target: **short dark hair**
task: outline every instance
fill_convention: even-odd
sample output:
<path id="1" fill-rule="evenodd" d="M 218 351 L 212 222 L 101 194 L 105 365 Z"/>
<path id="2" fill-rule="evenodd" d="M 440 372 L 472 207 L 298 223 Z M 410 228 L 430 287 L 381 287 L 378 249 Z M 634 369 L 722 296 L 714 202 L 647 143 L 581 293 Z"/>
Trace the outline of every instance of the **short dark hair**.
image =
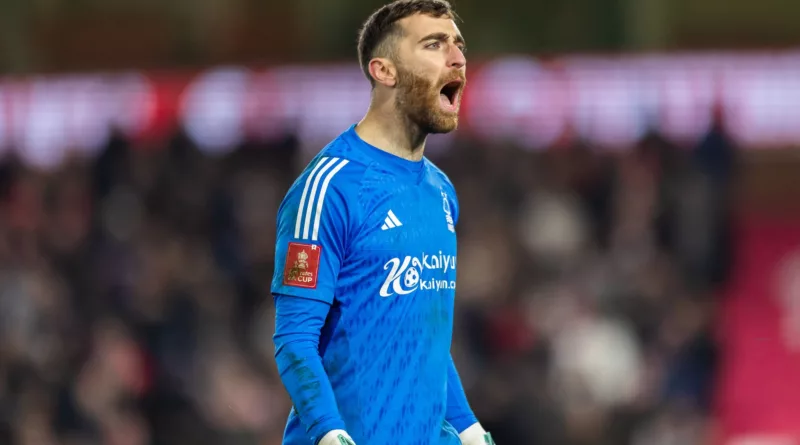
<path id="1" fill-rule="evenodd" d="M 360 31 L 358 41 L 358 55 L 361 68 L 373 87 L 375 86 L 375 80 L 369 73 L 369 63 L 375 56 L 391 57 L 394 48 L 392 44 L 393 39 L 400 36 L 402 31 L 397 24 L 398 21 L 416 14 L 425 14 L 436 18 L 445 17 L 458 18 L 448 0 L 395 0 L 374 12 L 366 21 Z"/>

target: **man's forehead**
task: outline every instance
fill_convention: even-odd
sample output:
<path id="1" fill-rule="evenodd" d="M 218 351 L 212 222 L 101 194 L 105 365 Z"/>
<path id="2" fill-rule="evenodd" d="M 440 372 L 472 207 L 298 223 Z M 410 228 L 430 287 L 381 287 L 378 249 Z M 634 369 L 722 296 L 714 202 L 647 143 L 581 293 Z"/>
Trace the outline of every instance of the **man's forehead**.
<path id="1" fill-rule="evenodd" d="M 419 39 L 433 33 L 446 33 L 454 37 L 462 35 L 452 17 L 445 16 L 437 18 L 426 14 L 419 13 L 404 18 L 398 22 L 403 29 L 406 36 L 415 39 Z"/>

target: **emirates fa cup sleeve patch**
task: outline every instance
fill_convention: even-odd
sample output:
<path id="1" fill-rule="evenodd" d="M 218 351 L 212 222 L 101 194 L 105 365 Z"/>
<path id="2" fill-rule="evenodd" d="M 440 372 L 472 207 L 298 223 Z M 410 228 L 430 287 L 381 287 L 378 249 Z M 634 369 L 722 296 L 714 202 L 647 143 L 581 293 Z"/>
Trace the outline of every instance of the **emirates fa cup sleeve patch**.
<path id="1" fill-rule="evenodd" d="M 283 285 L 314 289 L 317 287 L 317 282 L 321 250 L 321 246 L 310 244 L 289 242 L 285 267 Z"/>

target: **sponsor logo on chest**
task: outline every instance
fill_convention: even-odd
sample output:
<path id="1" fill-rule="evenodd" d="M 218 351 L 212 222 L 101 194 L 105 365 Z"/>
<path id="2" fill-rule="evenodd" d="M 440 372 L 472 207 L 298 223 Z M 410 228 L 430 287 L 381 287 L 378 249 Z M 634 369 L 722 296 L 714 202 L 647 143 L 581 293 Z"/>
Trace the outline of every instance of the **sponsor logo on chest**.
<path id="1" fill-rule="evenodd" d="M 380 290 L 380 296 L 385 298 L 395 295 L 407 295 L 419 290 L 432 290 L 436 291 L 445 290 L 454 290 L 456 285 L 455 280 L 446 279 L 447 272 L 456 270 L 457 260 L 455 255 L 445 255 L 441 251 L 437 254 L 422 254 L 418 257 L 408 256 L 402 258 L 393 258 L 385 263 L 384 270 L 388 270 L 389 272 Z M 439 275 L 428 278 L 424 276 L 432 274 Z"/>

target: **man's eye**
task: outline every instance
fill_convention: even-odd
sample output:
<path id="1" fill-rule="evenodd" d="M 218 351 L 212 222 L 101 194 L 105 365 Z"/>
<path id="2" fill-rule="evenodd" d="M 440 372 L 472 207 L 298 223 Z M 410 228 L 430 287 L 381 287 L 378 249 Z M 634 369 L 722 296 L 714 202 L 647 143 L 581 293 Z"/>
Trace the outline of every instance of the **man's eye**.
<path id="1" fill-rule="evenodd" d="M 463 46 L 459 46 L 459 48 L 462 53 L 462 54 L 466 54 L 467 52 L 467 47 Z"/>
<path id="2" fill-rule="evenodd" d="M 441 45 L 441 43 L 439 42 L 434 42 L 427 45 L 426 44 L 426 48 L 433 49 L 438 49 Z"/>

